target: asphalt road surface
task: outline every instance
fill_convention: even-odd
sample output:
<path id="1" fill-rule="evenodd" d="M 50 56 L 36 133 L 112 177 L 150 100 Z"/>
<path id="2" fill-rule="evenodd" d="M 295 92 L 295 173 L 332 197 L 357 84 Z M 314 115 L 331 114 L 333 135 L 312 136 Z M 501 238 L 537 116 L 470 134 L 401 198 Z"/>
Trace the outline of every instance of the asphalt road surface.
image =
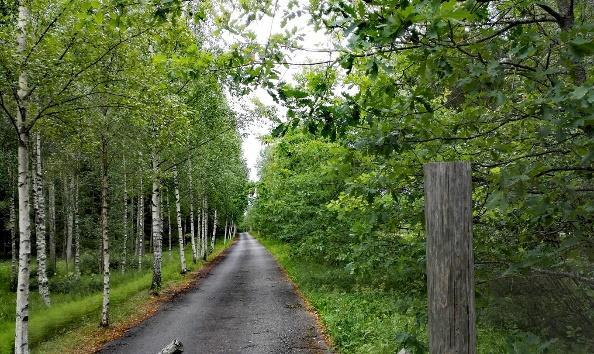
<path id="1" fill-rule="evenodd" d="M 184 353 L 324 353 L 328 351 L 312 315 L 307 312 L 302 301 L 281 272 L 277 263 L 265 248 L 247 233 L 243 233 L 224 259 L 211 270 L 208 276 L 201 280 L 195 288 L 164 305 L 155 315 L 129 331 L 121 338 L 106 345 L 100 353 L 133 353 L 146 354 L 157 353 L 176 338 L 184 345 Z"/>

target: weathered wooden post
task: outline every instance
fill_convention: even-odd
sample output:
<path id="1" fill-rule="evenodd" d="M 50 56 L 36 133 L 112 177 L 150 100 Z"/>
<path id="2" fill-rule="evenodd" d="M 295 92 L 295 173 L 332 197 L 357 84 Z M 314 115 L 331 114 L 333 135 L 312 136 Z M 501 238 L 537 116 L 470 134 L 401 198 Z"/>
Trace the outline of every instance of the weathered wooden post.
<path id="1" fill-rule="evenodd" d="M 425 188 L 425 222 L 427 237 L 426 259 L 427 263 L 429 346 L 431 354 L 441 354 L 448 353 L 457 354 L 476 353 L 474 286 L 474 265 L 472 243 L 472 229 L 471 168 L 468 162 L 440 162 L 426 164 L 424 168 Z"/>

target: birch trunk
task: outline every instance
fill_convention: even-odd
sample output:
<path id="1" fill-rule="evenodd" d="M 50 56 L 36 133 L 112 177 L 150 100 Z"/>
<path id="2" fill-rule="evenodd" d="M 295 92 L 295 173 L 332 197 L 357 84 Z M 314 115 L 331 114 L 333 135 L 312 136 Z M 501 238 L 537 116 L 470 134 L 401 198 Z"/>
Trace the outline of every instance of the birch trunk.
<path id="1" fill-rule="evenodd" d="M 189 166 L 189 171 L 188 175 L 189 181 L 189 186 L 190 218 L 190 227 L 191 239 L 192 255 L 192 259 L 193 263 L 196 263 L 197 253 L 195 241 L 195 236 L 194 213 L 193 193 L 192 178 L 192 165 L 190 159 Z"/>
<path id="2" fill-rule="evenodd" d="M 226 244 L 228 240 L 227 241 L 228 222 L 227 218 L 225 218 L 224 235 L 224 244 Z"/>
<path id="3" fill-rule="evenodd" d="M 214 212 L 213 229 L 211 243 L 210 251 L 212 252 L 214 251 L 216 234 L 217 222 L 217 211 L 215 208 Z"/>
<path id="4" fill-rule="evenodd" d="M 123 231 L 124 235 L 123 244 L 123 252 L 121 268 L 122 274 L 126 268 L 127 253 L 128 231 L 128 200 L 127 189 L 126 170 L 125 172 L 126 166 L 126 162 L 124 157 L 123 161 L 124 167 L 124 178 L 123 185 L 124 189 L 123 198 Z"/>
<path id="5" fill-rule="evenodd" d="M 197 258 L 200 259 L 202 258 L 202 225 L 201 208 L 198 208 L 197 214 L 196 217 L 196 240 L 197 246 L 196 244 L 197 251 L 196 249 Z"/>
<path id="6" fill-rule="evenodd" d="M 167 193 L 167 200 L 166 198 L 167 205 L 166 210 L 167 208 L 168 226 L 168 235 L 169 251 L 171 254 L 172 250 L 172 236 L 171 217 L 171 212 L 170 208 L 171 206 L 169 198 L 169 193 Z"/>
<path id="7" fill-rule="evenodd" d="M 208 248 L 207 244 L 208 238 L 208 205 L 206 197 L 204 197 L 203 202 L 203 238 L 202 242 L 203 252 L 203 260 L 207 261 L 208 252 Z"/>
<path id="8" fill-rule="evenodd" d="M 12 187 L 13 179 L 11 175 L 11 184 L 12 194 L 11 198 L 9 215 L 10 219 L 11 248 L 11 276 L 10 287 L 11 291 L 16 290 L 17 278 L 18 274 L 17 241 L 17 217 L 16 213 L 15 200 L 14 187 Z"/>
<path id="9" fill-rule="evenodd" d="M 102 150 L 101 201 L 101 230 L 103 261 L 103 291 L 102 312 L 100 326 L 105 327 L 109 326 L 110 285 L 110 266 L 109 251 L 108 228 L 108 170 L 107 141 L 105 137 L 102 137 Z"/>
<path id="10" fill-rule="evenodd" d="M 160 186 L 157 157 L 155 153 L 153 153 L 152 160 L 153 175 L 152 192 L 152 201 L 151 205 L 152 219 L 152 227 L 153 231 L 152 236 L 154 248 L 153 249 L 153 275 L 152 280 L 151 289 L 155 294 L 161 289 L 161 266 L 162 250 L 161 241 L 160 200 Z"/>
<path id="11" fill-rule="evenodd" d="M 43 190 L 43 186 L 41 156 L 41 139 L 38 132 L 35 136 L 35 168 L 33 180 L 34 192 L 34 200 L 36 224 L 36 237 L 38 273 L 38 291 L 45 305 L 49 307 L 51 303 L 48 284 L 47 269 L 46 246 L 46 225 L 45 202 L 45 196 Z"/>
<path id="12" fill-rule="evenodd" d="M 144 207 L 143 186 L 143 182 L 141 178 L 140 188 L 140 192 L 138 200 L 138 270 L 142 270 L 142 258 L 144 254 Z"/>
<path id="13" fill-rule="evenodd" d="M 50 273 L 54 273 L 56 269 L 56 246 L 55 242 L 56 234 L 56 221 L 55 198 L 55 185 L 53 179 L 49 185 L 48 189 L 49 189 L 48 193 L 49 203 L 48 209 L 49 227 L 49 265 Z"/>
<path id="14" fill-rule="evenodd" d="M 74 237 L 74 270 L 75 278 L 78 279 L 81 273 L 80 268 L 80 249 L 81 251 L 80 242 L 79 214 L 79 184 L 78 175 L 72 179 L 74 184 L 73 189 L 73 199 L 72 197 L 73 205 L 73 209 L 74 231 L 73 229 Z"/>
<path id="15" fill-rule="evenodd" d="M 18 166 L 19 228 L 19 262 L 17 284 L 15 328 L 15 354 L 28 353 L 28 314 L 30 242 L 30 228 L 29 179 L 29 152 L 28 148 L 30 133 L 26 125 L 27 97 L 29 93 L 27 72 L 23 69 L 19 76 L 17 93 L 19 104 L 17 108 L 16 121 L 18 140 L 17 162 Z M 30 18 L 27 2 L 19 2 L 17 26 L 17 56 L 24 62 L 26 46 L 27 28 Z"/>
<path id="16" fill-rule="evenodd" d="M 135 211 L 135 224 L 133 221 L 134 227 L 133 233 L 134 237 L 134 257 L 135 259 L 138 255 L 138 231 L 139 227 L 138 222 L 139 224 L 138 198 L 137 198 L 135 202 L 135 206 L 136 206 L 133 211 L 133 214 Z"/>
<path id="17" fill-rule="evenodd" d="M 72 179 L 70 179 L 70 176 L 67 176 L 65 182 L 65 198 L 67 203 L 66 210 L 67 215 L 66 220 L 67 224 L 66 229 L 67 234 L 66 243 L 66 259 L 67 267 L 71 264 L 72 260 L 73 231 L 73 225 L 74 221 L 72 204 L 73 200 L 72 195 Z"/>
<path id="18" fill-rule="evenodd" d="M 183 274 L 187 272 L 185 257 L 184 250 L 184 244 L 182 227 L 181 222 L 181 209 L 179 189 L 178 180 L 177 167 L 175 166 L 173 167 L 174 179 L 174 184 L 176 204 L 176 212 L 177 218 L 178 234 L 179 250 L 181 266 L 181 273 Z"/>

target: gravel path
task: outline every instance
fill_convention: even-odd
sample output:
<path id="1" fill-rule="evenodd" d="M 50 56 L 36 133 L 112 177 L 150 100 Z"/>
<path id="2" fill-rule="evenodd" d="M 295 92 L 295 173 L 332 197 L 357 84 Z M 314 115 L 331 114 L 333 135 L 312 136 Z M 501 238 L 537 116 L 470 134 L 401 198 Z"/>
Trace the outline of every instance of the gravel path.
<path id="1" fill-rule="evenodd" d="M 174 339 L 179 339 L 184 347 L 184 353 L 329 353 L 312 315 L 304 308 L 304 304 L 282 273 L 277 263 L 266 249 L 250 235 L 243 233 L 224 259 L 212 269 L 207 277 L 200 280 L 196 288 L 168 303 L 155 315 L 129 331 L 121 338 L 106 345 L 100 353 L 157 353 Z"/>

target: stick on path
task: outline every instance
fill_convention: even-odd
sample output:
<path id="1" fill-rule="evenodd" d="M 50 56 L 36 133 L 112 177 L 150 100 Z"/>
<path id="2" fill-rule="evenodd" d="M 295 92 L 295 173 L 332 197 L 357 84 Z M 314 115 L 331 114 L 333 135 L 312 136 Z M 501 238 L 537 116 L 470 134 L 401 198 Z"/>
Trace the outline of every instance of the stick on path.
<path id="1" fill-rule="evenodd" d="M 312 315 L 307 312 L 302 301 L 281 272 L 275 260 L 261 244 L 247 233 L 243 233 L 224 259 L 212 269 L 207 277 L 201 280 L 195 288 L 162 307 L 157 314 L 130 330 L 121 338 L 106 345 L 100 353 L 157 353 L 177 338 L 183 345 L 184 353 L 324 353 L 329 352 Z"/>

